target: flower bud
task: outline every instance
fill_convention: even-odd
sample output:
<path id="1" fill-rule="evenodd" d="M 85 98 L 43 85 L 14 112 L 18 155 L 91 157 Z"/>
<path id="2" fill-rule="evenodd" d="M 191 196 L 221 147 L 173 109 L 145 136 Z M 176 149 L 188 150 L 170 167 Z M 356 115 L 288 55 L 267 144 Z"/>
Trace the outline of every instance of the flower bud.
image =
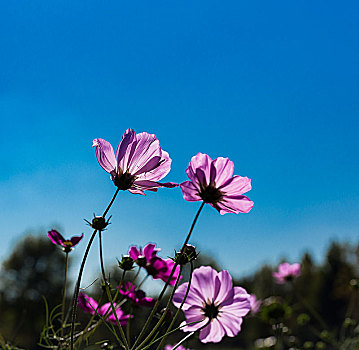
<path id="1" fill-rule="evenodd" d="M 85 219 L 89 226 L 96 230 L 101 231 L 105 230 L 106 228 L 110 223 L 111 215 L 107 221 L 106 220 L 103 216 L 95 216 L 94 214 L 94 217 L 91 223 L 87 220 Z"/>
<path id="2" fill-rule="evenodd" d="M 182 266 L 196 259 L 197 258 L 199 253 L 196 252 L 196 248 L 192 245 L 187 243 L 182 253 L 180 252 L 175 252 L 175 256 L 173 260 L 175 262 Z"/>
<path id="3" fill-rule="evenodd" d="M 120 268 L 124 270 L 124 271 L 128 271 L 132 270 L 134 264 L 134 260 L 128 255 L 124 255 L 123 257 L 122 255 L 122 260 L 118 262 Z"/>

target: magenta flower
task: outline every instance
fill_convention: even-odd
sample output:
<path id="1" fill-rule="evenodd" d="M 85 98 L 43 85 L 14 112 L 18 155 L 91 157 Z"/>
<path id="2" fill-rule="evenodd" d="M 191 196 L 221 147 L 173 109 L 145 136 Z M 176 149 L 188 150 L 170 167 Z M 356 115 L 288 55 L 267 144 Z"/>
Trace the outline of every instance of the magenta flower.
<path id="1" fill-rule="evenodd" d="M 232 337 L 236 336 L 240 330 L 243 318 L 251 309 L 249 298 L 249 294 L 241 287 L 233 287 L 232 279 L 227 270 L 219 272 L 208 266 L 203 266 L 194 270 L 192 277 L 192 281 L 187 299 L 183 305 L 183 311 L 187 320 L 181 325 L 198 322 L 181 328 L 187 332 L 191 332 L 201 329 L 199 337 L 202 343 L 213 342 L 220 342 L 225 335 Z M 176 291 L 174 297 L 173 302 L 176 307 L 180 306 L 188 287 L 188 283 L 184 283 Z"/>
<path id="2" fill-rule="evenodd" d="M 83 293 L 80 293 L 78 299 L 78 306 L 85 312 L 92 314 L 92 315 L 97 314 L 101 316 L 107 316 L 105 319 L 106 321 L 116 325 L 117 324 L 115 315 L 112 311 L 111 303 L 107 303 L 101 306 L 92 298 L 88 296 Z M 114 306 L 116 310 L 116 314 L 121 326 L 126 326 L 129 315 L 125 315 L 123 311 L 114 302 Z"/>
<path id="3" fill-rule="evenodd" d="M 281 263 L 278 268 L 278 272 L 273 272 L 273 276 L 278 284 L 283 284 L 287 282 L 291 281 L 295 278 L 300 275 L 301 271 L 300 270 L 300 265 L 299 263 L 295 263 L 291 265 L 288 263 Z"/>
<path id="4" fill-rule="evenodd" d="M 199 153 L 192 158 L 186 171 L 190 181 L 186 181 L 180 184 L 184 199 L 188 201 L 203 201 L 209 204 L 217 210 L 222 215 L 226 213 L 247 213 L 253 208 L 253 202 L 248 198 L 242 194 L 251 190 L 251 180 L 246 177 L 242 177 L 237 175 L 233 176 L 234 166 L 233 162 L 226 158 L 220 157 L 214 160 L 205 154 Z"/>
<path id="5" fill-rule="evenodd" d="M 60 245 L 66 253 L 68 253 L 82 240 L 83 236 L 83 234 L 80 235 L 82 236 L 74 236 L 70 238 L 72 239 L 67 240 L 57 231 L 53 229 L 54 230 L 52 230 L 48 232 L 48 236 L 52 243 L 56 245 Z"/>
<path id="6" fill-rule="evenodd" d="M 174 262 L 170 259 L 163 259 L 157 256 L 157 253 L 162 249 L 156 248 L 155 244 L 148 243 L 144 248 L 137 249 L 137 246 L 131 246 L 129 250 L 129 255 L 140 267 L 144 267 L 149 275 L 150 275 L 155 279 L 160 279 L 167 282 L 173 268 Z M 175 284 L 179 274 L 180 267 L 176 265 L 176 269 L 169 283 L 172 287 Z"/>
<path id="7" fill-rule="evenodd" d="M 171 188 L 179 185 L 171 182 L 167 183 L 162 183 L 156 182 L 163 178 L 169 173 L 171 166 L 171 160 L 168 153 L 162 150 L 159 142 L 154 134 L 149 134 L 146 132 L 136 134 L 133 129 L 127 129 L 123 135 L 122 139 L 117 148 L 116 157 L 110 143 L 103 139 L 99 138 L 93 140 L 93 145 L 96 149 L 96 155 L 99 163 L 104 170 L 111 174 L 111 178 L 115 185 L 121 190 L 127 190 L 132 193 L 145 195 L 143 190 L 156 191 L 160 187 L 166 187 Z"/>
<path id="8" fill-rule="evenodd" d="M 257 299 L 256 295 L 252 294 L 250 294 L 249 298 L 251 309 L 251 314 L 254 315 L 258 312 L 261 306 L 263 300 Z"/>
<path id="9" fill-rule="evenodd" d="M 120 287 L 119 291 L 124 297 L 131 301 L 138 306 L 145 306 L 150 307 L 154 306 L 156 300 L 151 298 L 147 297 L 145 292 L 141 290 L 136 290 L 136 286 L 130 282 L 126 282 Z"/>

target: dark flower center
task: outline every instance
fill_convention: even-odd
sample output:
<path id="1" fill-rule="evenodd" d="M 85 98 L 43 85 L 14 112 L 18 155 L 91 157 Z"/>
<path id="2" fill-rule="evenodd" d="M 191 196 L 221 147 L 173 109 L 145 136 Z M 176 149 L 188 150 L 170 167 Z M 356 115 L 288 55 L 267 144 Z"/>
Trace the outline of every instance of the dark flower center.
<path id="1" fill-rule="evenodd" d="M 209 318 L 211 320 L 217 317 L 219 310 L 218 306 L 216 306 L 212 303 L 213 304 L 206 304 L 204 308 L 203 309 L 205 316 Z"/>
<path id="2" fill-rule="evenodd" d="M 291 275 L 288 275 L 284 277 L 285 281 L 290 282 L 294 280 L 294 276 L 290 274 Z"/>
<path id="3" fill-rule="evenodd" d="M 146 270 L 148 274 L 154 277 L 158 274 L 158 270 L 151 265 L 147 265 L 149 266 L 146 266 Z"/>
<path id="4" fill-rule="evenodd" d="M 222 199 L 223 195 L 224 194 L 213 185 L 211 185 L 201 189 L 200 195 L 204 202 L 207 203 L 216 203 L 218 202 Z"/>
<path id="5" fill-rule="evenodd" d="M 136 178 L 136 177 L 127 172 L 120 174 L 116 174 L 115 178 L 114 179 L 114 184 L 121 190 L 128 190 L 133 184 Z"/>

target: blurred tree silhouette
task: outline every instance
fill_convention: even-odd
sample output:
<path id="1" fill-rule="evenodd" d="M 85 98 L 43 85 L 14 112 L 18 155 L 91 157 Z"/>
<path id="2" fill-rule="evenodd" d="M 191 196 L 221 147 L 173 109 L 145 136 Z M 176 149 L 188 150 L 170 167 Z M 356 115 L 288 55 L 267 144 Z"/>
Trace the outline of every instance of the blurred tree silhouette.
<path id="1" fill-rule="evenodd" d="M 61 303 L 61 299 L 64 276 L 64 253 L 58 247 L 51 243 L 44 233 L 42 237 L 32 235 L 28 235 L 19 241 L 8 258 L 2 263 L 2 267 L 0 281 L 0 307 L 1 311 L 0 330 L 0 334 L 6 339 L 13 343 L 28 349 L 34 349 L 38 348 L 36 344 L 43 326 L 45 317 L 45 312 L 43 296 L 45 296 L 48 303 L 51 308 Z"/>

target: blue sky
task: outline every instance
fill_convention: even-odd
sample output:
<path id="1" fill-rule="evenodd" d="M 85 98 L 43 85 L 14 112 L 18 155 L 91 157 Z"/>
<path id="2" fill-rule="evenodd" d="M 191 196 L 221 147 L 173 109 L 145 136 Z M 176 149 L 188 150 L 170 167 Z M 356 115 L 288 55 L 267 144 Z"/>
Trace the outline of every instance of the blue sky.
<path id="1" fill-rule="evenodd" d="M 310 1 L 225 1 L 169 1 L 85 1 L 53 1 L 49 2 L 37 1 L 1 2 L 0 9 L 0 87 L 1 148 L 0 197 L 2 222 L 0 256 L 5 257 L 18 239 L 29 230 L 47 231 L 54 225 L 61 225 L 65 237 L 84 232 L 86 242 L 91 234 L 82 219 L 103 211 L 115 189 L 108 176 L 98 164 L 91 146 L 93 138 L 105 138 L 116 147 L 127 127 L 154 133 L 173 160 L 172 171 L 165 180 L 179 182 L 186 181 L 185 170 L 191 157 L 200 151 L 213 157 L 226 156 L 235 162 L 235 174 L 251 177 L 253 190 L 247 194 L 256 204 L 250 214 L 221 216 L 210 207 L 204 209 L 192 239 L 203 251 L 214 255 L 222 266 L 237 276 L 249 273 L 265 262 L 275 263 L 283 256 L 294 262 L 307 249 L 319 259 L 332 239 L 357 241 L 359 230 L 358 139 L 359 79 L 358 48 L 359 23 L 357 2 Z M 112 209 L 112 225 L 105 235 L 106 262 L 110 263 L 127 251 L 129 244 L 143 245 L 152 240 L 163 248 L 163 256 L 169 255 L 182 243 L 199 204 L 185 202 L 179 189 L 163 189 L 146 197 L 121 193 Z M 94 274 L 97 267 L 97 250 L 95 245 L 88 266 L 88 275 Z M 78 259 L 83 255 L 85 243 L 75 253 Z"/>

